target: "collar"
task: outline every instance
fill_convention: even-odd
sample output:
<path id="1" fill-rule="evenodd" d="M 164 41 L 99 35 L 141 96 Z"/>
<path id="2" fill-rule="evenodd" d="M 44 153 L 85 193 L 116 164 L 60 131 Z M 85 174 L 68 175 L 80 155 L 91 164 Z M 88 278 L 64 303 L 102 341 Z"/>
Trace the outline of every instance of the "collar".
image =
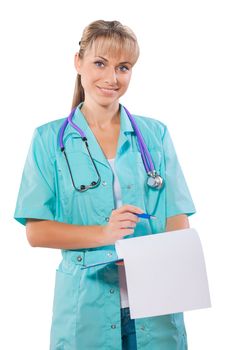
<path id="1" fill-rule="evenodd" d="M 88 124 L 84 115 L 81 110 L 83 103 L 82 101 L 77 107 L 73 116 L 73 122 L 81 129 L 82 129 L 86 136 L 90 151 L 93 159 L 109 167 L 109 164 L 102 150 L 91 129 Z M 130 142 L 126 134 L 134 132 L 134 130 L 126 112 L 123 105 L 119 104 L 120 112 L 120 132 L 119 136 L 117 149 L 116 156 L 119 154 L 122 148 L 126 144 Z M 64 145 L 68 138 L 73 136 L 81 138 L 80 134 L 69 124 L 68 124 L 65 131 L 64 136 Z M 88 152 L 83 141 L 82 144 L 81 151 L 88 155 Z"/>

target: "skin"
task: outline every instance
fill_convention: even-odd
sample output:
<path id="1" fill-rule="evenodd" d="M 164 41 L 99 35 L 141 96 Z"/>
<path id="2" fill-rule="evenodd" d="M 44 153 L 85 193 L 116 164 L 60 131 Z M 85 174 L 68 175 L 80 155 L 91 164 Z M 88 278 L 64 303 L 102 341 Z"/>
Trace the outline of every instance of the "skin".
<path id="1" fill-rule="evenodd" d="M 93 47 L 86 51 L 82 60 L 76 52 L 74 59 L 74 64 L 77 71 L 81 76 L 82 85 L 85 92 L 85 100 L 82 108 L 82 112 L 107 157 L 111 158 L 115 155 L 120 127 L 119 100 L 127 91 L 131 79 L 133 63 L 126 53 L 122 52 L 118 55 L 111 54 L 95 53 L 95 44 Z M 65 249 L 76 249 L 101 246 L 113 244 L 119 239 L 121 239 L 125 236 L 133 234 L 135 225 L 140 219 L 133 213 L 142 213 L 143 209 L 130 205 L 124 205 L 112 211 L 108 224 L 104 226 L 89 226 L 71 225 L 48 220 L 27 219 L 26 232 L 29 243 L 34 247 L 45 247 Z M 188 217 L 184 214 L 180 214 L 172 217 L 168 217 L 166 223 L 166 231 L 188 228 L 189 226 Z M 124 263 L 118 263 L 119 266 Z"/>
<path id="2" fill-rule="evenodd" d="M 87 51 L 82 59 L 80 59 L 79 54 L 76 52 L 74 63 L 77 71 L 81 76 L 81 80 L 85 93 L 85 99 L 82 111 L 91 127 L 101 128 L 114 127 L 116 123 L 119 123 L 119 99 L 127 90 L 131 79 L 133 63 L 126 55 L 122 54 L 117 57 L 99 53 L 96 56 L 94 44 L 93 47 Z"/>

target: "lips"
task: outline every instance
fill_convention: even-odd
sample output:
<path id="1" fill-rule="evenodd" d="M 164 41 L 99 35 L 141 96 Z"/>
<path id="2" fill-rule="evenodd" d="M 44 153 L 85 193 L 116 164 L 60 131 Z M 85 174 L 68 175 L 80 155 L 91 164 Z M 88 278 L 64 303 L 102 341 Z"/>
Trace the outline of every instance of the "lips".
<path id="1" fill-rule="evenodd" d="M 120 89 L 118 88 L 111 88 L 101 87 L 97 86 L 98 90 L 100 91 L 102 95 L 108 96 L 112 96 L 116 94 L 115 93 Z"/>
<path id="2" fill-rule="evenodd" d="M 107 91 L 115 91 L 119 89 L 117 88 L 112 88 L 100 87 L 98 86 L 99 89 Z"/>

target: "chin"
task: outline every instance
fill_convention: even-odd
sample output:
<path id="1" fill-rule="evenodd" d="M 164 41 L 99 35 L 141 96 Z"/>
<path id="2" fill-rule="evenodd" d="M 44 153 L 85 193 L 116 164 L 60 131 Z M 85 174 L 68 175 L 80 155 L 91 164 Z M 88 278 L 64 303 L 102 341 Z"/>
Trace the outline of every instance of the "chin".
<path id="1" fill-rule="evenodd" d="M 115 99 L 111 98 L 106 98 L 107 97 L 103 98 L 96 98 L 95 100 L 97 104 L 103 107 L 107 107 L 111 105 L 119 103 L 119 98 L 121 97 L 116 98 L 118 99 L 114 98 Z"/>

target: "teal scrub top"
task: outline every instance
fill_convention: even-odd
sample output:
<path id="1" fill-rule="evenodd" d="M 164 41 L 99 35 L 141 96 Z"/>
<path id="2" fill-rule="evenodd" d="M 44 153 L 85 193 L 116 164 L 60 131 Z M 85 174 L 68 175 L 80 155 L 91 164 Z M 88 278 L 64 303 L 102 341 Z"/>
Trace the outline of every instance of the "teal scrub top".
<path id="1" fill-rule="evenodd" d="M 14 217 L 21 224 L 26 225 L 26 218 L 49 220 L 78 225 L 93 225 L 106 225 L 115 206 L 113 188 L 113 174 L 112 169 L 81 111 L 82 102 L 75 111 L 73 120 L 86 134 L 90 151 L 101 177 L 100 186 L 81 193 L 74 190 L 64 155 L 60 150 L 58 137 L 60 128 L 65 118 L 50 122 L 35 129 L 23 171 Z M 115 245 L 87 249 L 67 250 L 61 249 L 62 259 L 56 271 L 56 275 L 50 341 L 50 350 L 78 350 L 89 349 L 118 350 L 122 348 L 121 341 L 120 298 L 118 266 L 114 264 L 98 266 L 82 270 L 83 265 L 116 258 Z M 164 178 L 165 185 L 160 191 L 146 185 L 147 177 L 139 149 L 136 136 L 129 119 L 122 105 L 120 103 L 120 132 L 115 160 L 115 168 L 120 184 L 123 204 L 130 204 L 140 207 L 146 212 L 157 216 L 158 220 L 140 220 L 133 234 L 124 239 L 166 231 L 166 218 L 176 215 L 183 214 L 192 215 L 196 211 L 175 151 L 173 143 L 166 125 L 159 121 L 148 117 L 133 115 L 151 155 L 157 172 Z M 183 350 L 188 349 L 184 322 L 182 313 L 173 314 L 147 318 L 135 319 L 137 349 Z M 68 124 L 64 136 L 64 143 L 76 186 L 88 184 L 98 179 L 81 136 Z"/>

